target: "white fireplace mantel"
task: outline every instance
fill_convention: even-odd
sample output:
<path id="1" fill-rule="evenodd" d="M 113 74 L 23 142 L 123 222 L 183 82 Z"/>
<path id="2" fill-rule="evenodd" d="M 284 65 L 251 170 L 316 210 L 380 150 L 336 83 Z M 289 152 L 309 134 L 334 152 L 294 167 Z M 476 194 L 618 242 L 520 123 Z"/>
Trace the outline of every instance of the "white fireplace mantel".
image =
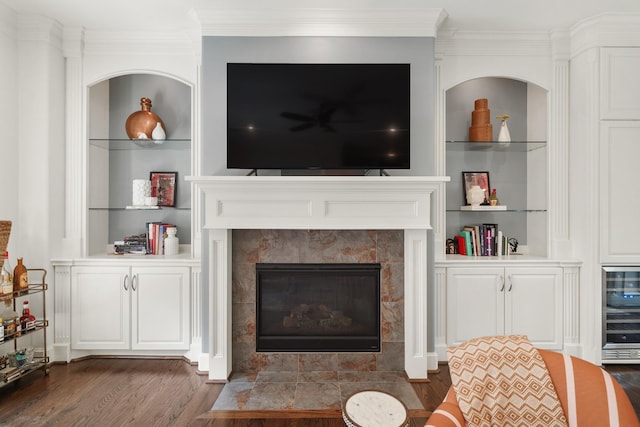
<path id="1" fill-rule="evenodd" d="M 410 379 L 426 379 L 430 358 L 427 351 L 427 231 L 432 228 L 431 221 L 436 195 L 441 192 L 449 177 L 375 176 L 314 176 L 310 177 L 258 176 L 186 177 L 193 185 L 194 194 L 203 199 L 202 228 L 207 231 L 205 257 L 202 268 L 207 295 L 208 341 L 208 357 L 202 359 L 198 368 L 208 372 L 211 380 L 225 381 L 231 372 L 232 365 L 231 306 L 231 229 L 404 229 L 405 264 L 404 268 L 405 356 L 405 371 Z"/>

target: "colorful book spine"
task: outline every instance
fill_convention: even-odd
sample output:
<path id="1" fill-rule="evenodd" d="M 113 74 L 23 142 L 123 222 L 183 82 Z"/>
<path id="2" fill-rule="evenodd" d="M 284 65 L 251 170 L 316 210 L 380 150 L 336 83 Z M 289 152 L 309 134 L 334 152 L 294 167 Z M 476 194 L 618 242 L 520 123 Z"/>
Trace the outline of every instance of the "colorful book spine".
<path id="1" fill-rule="evenodd" d="M 458 234 L 464 238 L 465 250 L 466 255 L 471 256 L 473 255 L 472 243 L 471 239 L 471 235 L 469 231 L 464 231 L 464 230 L 460 232 Z"/>
<path id="2" fill-rule="evenodd" d="M 467 255 L 466 250 L 466 244 L 464 236 L 460 235 L 456 235 L 455 238 L 457 245 L 458 250 L 458 254 L 463 255 Z"/>
<path id="3" fill-rule="evenodd" d="M 474 225 L 465 225 L 455 238 L 455 240 L 458 245 L 458 253 L 465 255 L 488 256 L 500 256 L 509 254 L 507 241 L 508 239 L 501 230 L 498 229 L 498 224 L 492 223 L 486 223 Z M 460 244 L 463 240 L 465 244 Z"/>

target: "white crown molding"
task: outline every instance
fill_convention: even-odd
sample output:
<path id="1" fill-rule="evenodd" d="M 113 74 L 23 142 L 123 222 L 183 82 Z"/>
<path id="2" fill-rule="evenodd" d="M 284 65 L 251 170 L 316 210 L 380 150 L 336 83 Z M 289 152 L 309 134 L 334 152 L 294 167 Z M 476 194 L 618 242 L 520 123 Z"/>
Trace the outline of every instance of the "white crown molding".
<path id="1" fill-rule="evenodd" d="M 147 55 L 151 54 L 166 55 L 192 55 L 197 54 L 193 39 L 186 32 L 151 32 L 145 31 L 135 32 L 85 31 L 85 54 L 96 55 L 102 55 L 141 54 Z"/>
<path id="2" fill-rule="evenodd" d="M 38 15 L 18 15 L 18 39 L 21 41 L 36 41 L 47 42 L 54 46 L 62 48 L 62 26 L 56 21 L 46 17 Z"/>
<path id="3" fill-rule="evenodd" d="M 435 41 L 435 51 L 437 57 L 474 55 L 487 56 L 546 56 L 550 55 L 551 43 L 550 35 L 547 31 L 522 32 L 488 31 L 472 31 L 444 30 L 439 32 Z"/>
<path id="4" fill-rule="evenodd" d="M 554 60 L 569 60 L 570 56 L 571 44 L 570 34 L 569 30 L 557 30 L 550 33 L 551 45 L 551 55 Z"/>
<path id="5" fill-rule="evenodd" d="M 63 30 L 63 50 L 65 58 L 74 57 L 81 57 L 83 53 L 84 49 L 84 38 L 85 32 L 84 28 L 80 27 L 65 27 Z"/>
<path id="6" fill-rule="evenodd" d="M 606 13 L 581 21 L 571 28 L 571 55 L 574 57 L 585 50 L 596 47 L 609 46 L 616 46 L 620 47 L 640 45 L 640 14 L 636 13 Z"/>
<path id="7" fill-rule="evenodd" d="M 347 36 L 370 37 L 435 37 L 438 27 L 448 16 L 443 8 L 412 8 L 408 9 L 392 8 L 280 8 L 276 9 L 264 8 L 247 9 L 233 8 L 220 9 L 208 8 L 200 8 L 193 11 L 200 23 L 202 36 Z"/>

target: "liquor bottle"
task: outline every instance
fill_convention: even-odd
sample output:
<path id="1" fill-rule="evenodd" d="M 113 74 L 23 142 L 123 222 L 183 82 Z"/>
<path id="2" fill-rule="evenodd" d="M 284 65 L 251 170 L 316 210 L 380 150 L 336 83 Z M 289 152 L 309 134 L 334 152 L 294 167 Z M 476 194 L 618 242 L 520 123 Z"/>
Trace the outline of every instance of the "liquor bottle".
<path id="1" fill-rule="evenodd" d="M 23 262 L 23 258 L 18 258 L 16 267 L 14 268 L 13 277 L 13 286 L 14 292 L 19 292 L 19 295 L 23 295 L 28 293 L 28 275 L 26 266 L 24 266 Z"/>
<path id="2" fill-rule="evenodd" d="M 27 331 L 35 328 L 35 316 L 32 315 L 30 311 L 29 304 L 26 299 L 23 303 L 23 309 L 22 314 L 20 318 L 20 323 L 22 331 Z"/>
<path id="3" fill-rule="evenodd" d="M 3 318 L 5 338 L 7 336 L 16 337 L 20 336 L 21 326 L 20 328 L 19 318 L 18 314 L 13 310 L 11 308 L 7 308 L 1 315 L 2 319 Z"/>
<path id="4" fill-rule="evenodd" d="M 12 270 L 9 262 L 9 258 L 8 251 L 6 251 L 4 256 L 4 260 L 0 274 L 1 278 L 0 285 L 0 294 L 5 301 L 5 305 L 10 305 L 13 294 Z"/>

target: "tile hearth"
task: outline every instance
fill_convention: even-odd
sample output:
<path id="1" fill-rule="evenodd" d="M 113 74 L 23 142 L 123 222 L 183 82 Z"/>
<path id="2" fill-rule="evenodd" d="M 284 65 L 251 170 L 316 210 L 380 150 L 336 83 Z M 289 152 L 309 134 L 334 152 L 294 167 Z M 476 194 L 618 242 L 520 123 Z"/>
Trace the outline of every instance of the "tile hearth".
<path id="1" fill-rule="evenodd" d="M 353 393 L 364 390 L 386 391 L 403 401 L 413 416 L 424 416 L 426 411 L 404 373 L 404 291 L 403 286 L 404 242 L 402 230 L 266 230 L 233 230 L 232 278 L 233 304 L 233 374 L 212 407 L 212 411 L 335 411 L 339 413 L 345 400 Z M 382 348 L 380 352 L 255 352 L 256 334 L 256 263 L 381 263 L 380 291 Z"/>
<path id="2" fill-rule="evenodd" d="M 406 380 L 403 372 L 391 371 L 360 372 L 352 371 L 329 371 L 297 372 L 293 371 L 277 372 L 262 371 L 254 374 L 244 373 L 234 374 L 229 383 L 225 385 L 211 410 L 215 411 L 306 410 L 341 410 L 343 402 L 353 393 L 364 390 L 376 390 L 388 392 L 401 400 L 407 407 L 413 416 L 427 416 L 423 406 L 410 383 Z"/>

